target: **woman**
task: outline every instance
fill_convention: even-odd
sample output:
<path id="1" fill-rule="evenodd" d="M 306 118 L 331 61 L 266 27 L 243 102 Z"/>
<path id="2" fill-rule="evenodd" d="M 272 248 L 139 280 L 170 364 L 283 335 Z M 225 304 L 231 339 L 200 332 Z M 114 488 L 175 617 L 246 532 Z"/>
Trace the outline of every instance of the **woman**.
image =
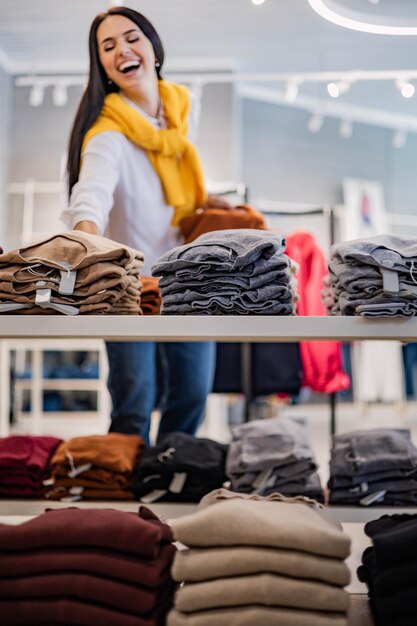
<path id="1" fill-rule="evenodd" d="M 230 205 L 206 194 L 198 154 L 186 135 L 190 105 L 188 90 L 184 87 L 163 81 L 161 75 L 164 58 L 163 46 L 155 29 L 145 17 L 130 8 L 115 7 L 97 16 L 91 26 L 89 38 L 90 65 L 89 80 L 75 119 L 69 146 L 68 171 L 70 202 L 63 214 L 64 221 L 72 228 L 95 234 L 103 234 L 142 251 L 145 256 L 144 275 L 149 274 L 152 262 L 168 250 L 180 244 L 177 226 L 181 218 L 193 213 L 198 207 Z M 161 422 L 157 438 L 167 432 L 180 431 L 195 434 L 201 419 L 207 395 L 211 389 L 214 366 L 214 345 L 210 343 L 109 342 L 107 346 L 110 370 L 108 383 L 113 405 L 110 430 L 125 433 L 140 433 L 148 442 L 151 413 L 157 400 L 157 350 L 162 372 Z"/>

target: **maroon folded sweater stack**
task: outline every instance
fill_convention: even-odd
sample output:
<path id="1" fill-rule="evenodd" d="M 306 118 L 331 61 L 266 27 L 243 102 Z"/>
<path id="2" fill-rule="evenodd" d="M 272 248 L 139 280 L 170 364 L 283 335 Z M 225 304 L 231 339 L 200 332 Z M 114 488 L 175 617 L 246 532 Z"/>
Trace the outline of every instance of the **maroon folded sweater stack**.
<path id="1" fill-rule="evenodd" d="M 26 436 L 14 435 L 0 439 L 0 497 L 18 497 L 31 498 L 42 497 L 44 490 L 43 481 L 48 474 L 49 462 L 61 440 L 54 437 L 44 436 Z"/>
<path id="2" fill-rule="evenodd" d="M 137 514 L 108 509 L 68 509 L 50 510 L 36 518 L 16 526 L 0 524 L 0 613 L 2 626 L 44 625 L 103 626 L 162 626 L 172 605 L 176 586 L 169 573 L 176 549 L 172 543 L 173 537 L 170 527 L 162 522 L 149 510 L 142 506 Z"/>

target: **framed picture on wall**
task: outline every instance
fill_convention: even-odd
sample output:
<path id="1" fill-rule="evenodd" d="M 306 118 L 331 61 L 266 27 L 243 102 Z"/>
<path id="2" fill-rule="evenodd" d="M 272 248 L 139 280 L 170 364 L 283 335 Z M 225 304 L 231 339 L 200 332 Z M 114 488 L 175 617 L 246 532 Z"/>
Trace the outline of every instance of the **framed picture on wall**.
<path id="1" fill-rule="evenodd" d="M 382 184 L 378 181 L 349 178 L 344 178 L 343 183 L 344 209 L 341 217 L 340 232 L 342 240 L 356 239 L 369 237 L 387 232 L 388 228 L 383 189 Z"/>

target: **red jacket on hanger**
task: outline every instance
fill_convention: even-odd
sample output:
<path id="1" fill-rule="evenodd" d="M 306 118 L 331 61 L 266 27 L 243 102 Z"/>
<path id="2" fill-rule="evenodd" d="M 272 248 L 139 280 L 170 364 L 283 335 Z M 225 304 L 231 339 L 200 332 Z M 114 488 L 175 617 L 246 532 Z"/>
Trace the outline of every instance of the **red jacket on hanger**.
<path id="1" fill-rule="evenodd" d="M 286 237 L 286 254 L 300 265 L 297 276 L 299 300 L 297 304 L 297 314 L 303 316 L 319 316 L 326 315 L 326 311 L 320 295 L 323 285 L 323 277 L 328 273 L 327 264 L 324 254 L 318 245 L 313 235 L 303 231 L 298 231 Z M 303 369 L 303 380 L 302 385 L 310 388 L 315 391 L 329 393 L 345 390 L 351 386 L 349 378 L 342 368 L 341 349 L 340 341 L 309 341 L 300 343 L 300 350 Z"/>

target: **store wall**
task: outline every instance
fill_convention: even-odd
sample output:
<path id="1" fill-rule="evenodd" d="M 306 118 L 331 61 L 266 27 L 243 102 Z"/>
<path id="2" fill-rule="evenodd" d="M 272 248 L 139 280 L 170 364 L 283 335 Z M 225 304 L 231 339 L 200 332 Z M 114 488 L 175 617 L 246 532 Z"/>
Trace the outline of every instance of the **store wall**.
<path id="1" fill-rule="evenodd" d="M 69 134 L 73 119 L 82 91 L 72 87 L 69 91 L 69 102 L 63 107 L 53 106 L 50 89 L 46 90 L 44 102 L 40 107 L 30 107 L 29 102 L 29 88 L 13 88 L 13 99 L 12 147 L 9 162 L 9 181 L 21 182 L 30 177 L 40 181 L 59 181 Z M 204 88 L 198 138 L 197 143 L 203 162 L 206 177 L 211 180 L 234 180 L 237 169 L 236 141 L 234 135 L 236 131 L 233 113 L 235 101 L 232 85 L 211 85 Z M 35 230 L 39 231 L 62 228 L 59 216 L 62 199 L 59 194 L 53 196 L 40 196 L 36 198 Z M 22 206 L 22 198 L 12 197 L 8 202 L 13 217 L 10 222 L 10 230 L 14 241 L 18 240 L 21 228 Z"/>
<path id="2" fill-rule="evenodd" d="M 12 79 L 0 66 L 0 244 L 4 247 L 8 247 L 7 232 L 7 226 L 8 217 L 6 191 L 7 173 L 9 161 L 11 114 Z"/>
<path id="3" fill-rule="evenodd" d="M 355 125 L 352 139 L 341 139 L 338 130 L 339 122 L 328 118 L 319 133 L 313 134 L 306 129 L 309 112 L 245 99 L 242 103 L 242 177 L 248 185 L 252 199 L 264 197 L 279 201 L 325 204 L 342 203 L 342 178 L 348 177 L 378 180 L 384 185 L 387 211 L 417 215 L 417 135 L 410 134 L 403 149 L 392 148 L 392 131 L 366 125 Z"/>

